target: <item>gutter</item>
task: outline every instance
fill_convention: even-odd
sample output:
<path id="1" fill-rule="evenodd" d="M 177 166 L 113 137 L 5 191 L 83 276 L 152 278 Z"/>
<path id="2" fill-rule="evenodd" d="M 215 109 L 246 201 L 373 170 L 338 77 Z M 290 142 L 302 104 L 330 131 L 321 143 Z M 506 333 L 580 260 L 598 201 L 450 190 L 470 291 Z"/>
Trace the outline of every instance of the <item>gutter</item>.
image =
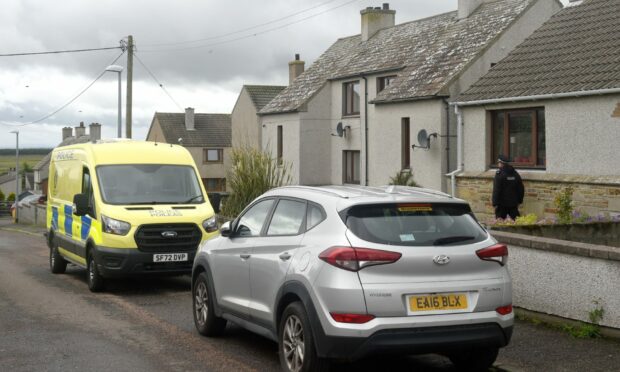
<path id="1" fill-rule="evenodd" d="M 490 99 L 470 101 L 452 102 L 450 104 L 456 107 L 461 106 L 473 106 L 489 104 L 518 102 L 542 100 L 552 99 L 569 98 L 589 96 L 611 94 L 620 94 L 620 88 L 608 88 L 604 89 L 581 91 L 577 91 L 561 93 L 556 93 L 536 95 L 510 97 Z"/>
<path id="2" fill-rule="evenodd" d="M 451 193 L 452 197 L 456 197 L 456 175 L 462 172 L 464 168 L 463 163 L 463 118 L 461 110 L 457 104 L 452 103 L 455 107 L 455 112 L 457 116 L 457 169 L 445 175 L 450 176 L 451 180 Z"/>

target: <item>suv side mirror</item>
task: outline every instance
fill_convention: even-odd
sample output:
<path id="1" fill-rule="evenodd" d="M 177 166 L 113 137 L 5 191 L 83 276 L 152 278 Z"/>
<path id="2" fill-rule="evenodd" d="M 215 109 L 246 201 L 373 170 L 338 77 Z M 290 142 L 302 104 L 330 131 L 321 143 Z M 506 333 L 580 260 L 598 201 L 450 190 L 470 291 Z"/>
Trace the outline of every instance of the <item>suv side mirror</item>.
<path id="1" fill-rule="evenodd" d="M 229 221 L 227 221 L 220 226 L 220 232 L 221 236 L 226 237 L 231 237 L 232 233 L 231 228 L 231 222 Z"/>
<path id="2" fill-rule="evenodd" d="M 89 196 L 86 194 L 77 194 L 75 195 L 74 196 L 73 203 L 75 207 L 75 215 L 79 216 L 83 216 L 90 212 L 89 201 Z"/>

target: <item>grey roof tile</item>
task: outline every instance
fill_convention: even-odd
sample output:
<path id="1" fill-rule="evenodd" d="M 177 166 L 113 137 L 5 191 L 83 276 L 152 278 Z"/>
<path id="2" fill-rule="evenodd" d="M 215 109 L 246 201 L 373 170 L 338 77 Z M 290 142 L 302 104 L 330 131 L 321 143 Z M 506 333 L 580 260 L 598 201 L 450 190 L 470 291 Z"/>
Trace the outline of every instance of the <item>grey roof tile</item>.
<path id="1" fill-rule="evenodd" d="M 494 66 L 488 73 L 465 92 L 459 96 L 458 101 L 470 101 L 560 93 L 615 88 L 620 88 L 620 0 L 585 0 L 582 4 L 565 8 L 553 16 L 504 59 Z"/>
<path id="2" fill-rule="evenodd" d="M 244 85 L 249 95 L 258 112 L 266 105 L 287 86 L 278 86 L 256 85 Z"/>
<path id="3" fill-rule="evenodd" d="M 440 95 L 450 82 L 455 77 L 488 45 L 503 31 L 531 4 L 531 0 L 498 0 L 483 4 L 469 17 L 463 20 L 458 20 L 456 11 L 402 24 L 380 31 L 367 41 L 362 43 L 360 35 L 339 39 L 301 75 L 260 111 L 261 114 L 289 112 L 298 110 L 330 79 L 340 79 L 364 73 L 376 73 L 395 70 L 397 77 L 387 88 L 378 95 L 374 102 L 394 102 L 404 100 L 413 100 L 430 96 Z"/>
<path id="4" fill-rule="evenodd" d="M 186 129 L 185 122 L 185 113 L 156 113 L 155 116 L 160 124 L 162 130 L 167 143 L 177 144 L 179 137 L 183 139 L 182 146 L 189 147 L 231 147 L 231 114 L 195 114 L 194 120 L 195 126 L 195 130 L 190 131 Z"/>

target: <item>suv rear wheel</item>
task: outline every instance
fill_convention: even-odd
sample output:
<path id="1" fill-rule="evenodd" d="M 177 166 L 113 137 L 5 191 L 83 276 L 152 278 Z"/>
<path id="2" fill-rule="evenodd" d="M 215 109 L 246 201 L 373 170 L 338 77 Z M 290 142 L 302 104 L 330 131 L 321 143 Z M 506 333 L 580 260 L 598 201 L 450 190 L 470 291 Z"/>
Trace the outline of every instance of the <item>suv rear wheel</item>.
<path id="1" fill-rule="evenodd" d="M 497 357 L 499 349 L 497 348 L 491 348 L 487 349 L 482 349 L 460 352 L 449 355 L 449 358 L 458 369 L 464 371 L 487 371 L 494 363 Z"/>
<path id="2" fill-rule="evenodd" d="M 305 309 L 301 302 L 294 302 L 287 306 L 283 313 L 280 323 L 278 339 L 279 343 L 279 353 L 282 370 L 289 372 L 324 371 L 329 370 L 329 364 L 328 360 L 318 357 L 316 351 L 310 323 Z"/>
<path id="3" fill-rule="evenodd" d="M 195 325 L 199 333 L 205 336 L 218 336 L 222 335 L 225 329 L 227 321 L 226 320 L 215 315 L 213 303 L 213 297 L 211 294 L 208 277 L 206 272 L 202 272 L 198 276 L 192 286 L 193 296 L 193 312 Z"/>

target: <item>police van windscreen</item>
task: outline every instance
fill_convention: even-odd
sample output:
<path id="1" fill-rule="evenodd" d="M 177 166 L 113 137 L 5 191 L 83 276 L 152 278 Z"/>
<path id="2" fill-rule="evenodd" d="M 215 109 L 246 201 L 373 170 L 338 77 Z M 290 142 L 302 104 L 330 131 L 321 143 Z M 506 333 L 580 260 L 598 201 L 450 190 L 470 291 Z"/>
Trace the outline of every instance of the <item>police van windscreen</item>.
<path id="1" fill-rule="evenodd" d="M 204 203 L 205 199 L 202 193 L 197 176 L 193 168 L 189 166 L 177 165 L 143 164 L 133 164 L 129 165 L 103 165 L 97 167 L 97 175 L 100 191 L 104 202 L 108 204 L 119 205 L 148 204 L 197 204 Z"/>

